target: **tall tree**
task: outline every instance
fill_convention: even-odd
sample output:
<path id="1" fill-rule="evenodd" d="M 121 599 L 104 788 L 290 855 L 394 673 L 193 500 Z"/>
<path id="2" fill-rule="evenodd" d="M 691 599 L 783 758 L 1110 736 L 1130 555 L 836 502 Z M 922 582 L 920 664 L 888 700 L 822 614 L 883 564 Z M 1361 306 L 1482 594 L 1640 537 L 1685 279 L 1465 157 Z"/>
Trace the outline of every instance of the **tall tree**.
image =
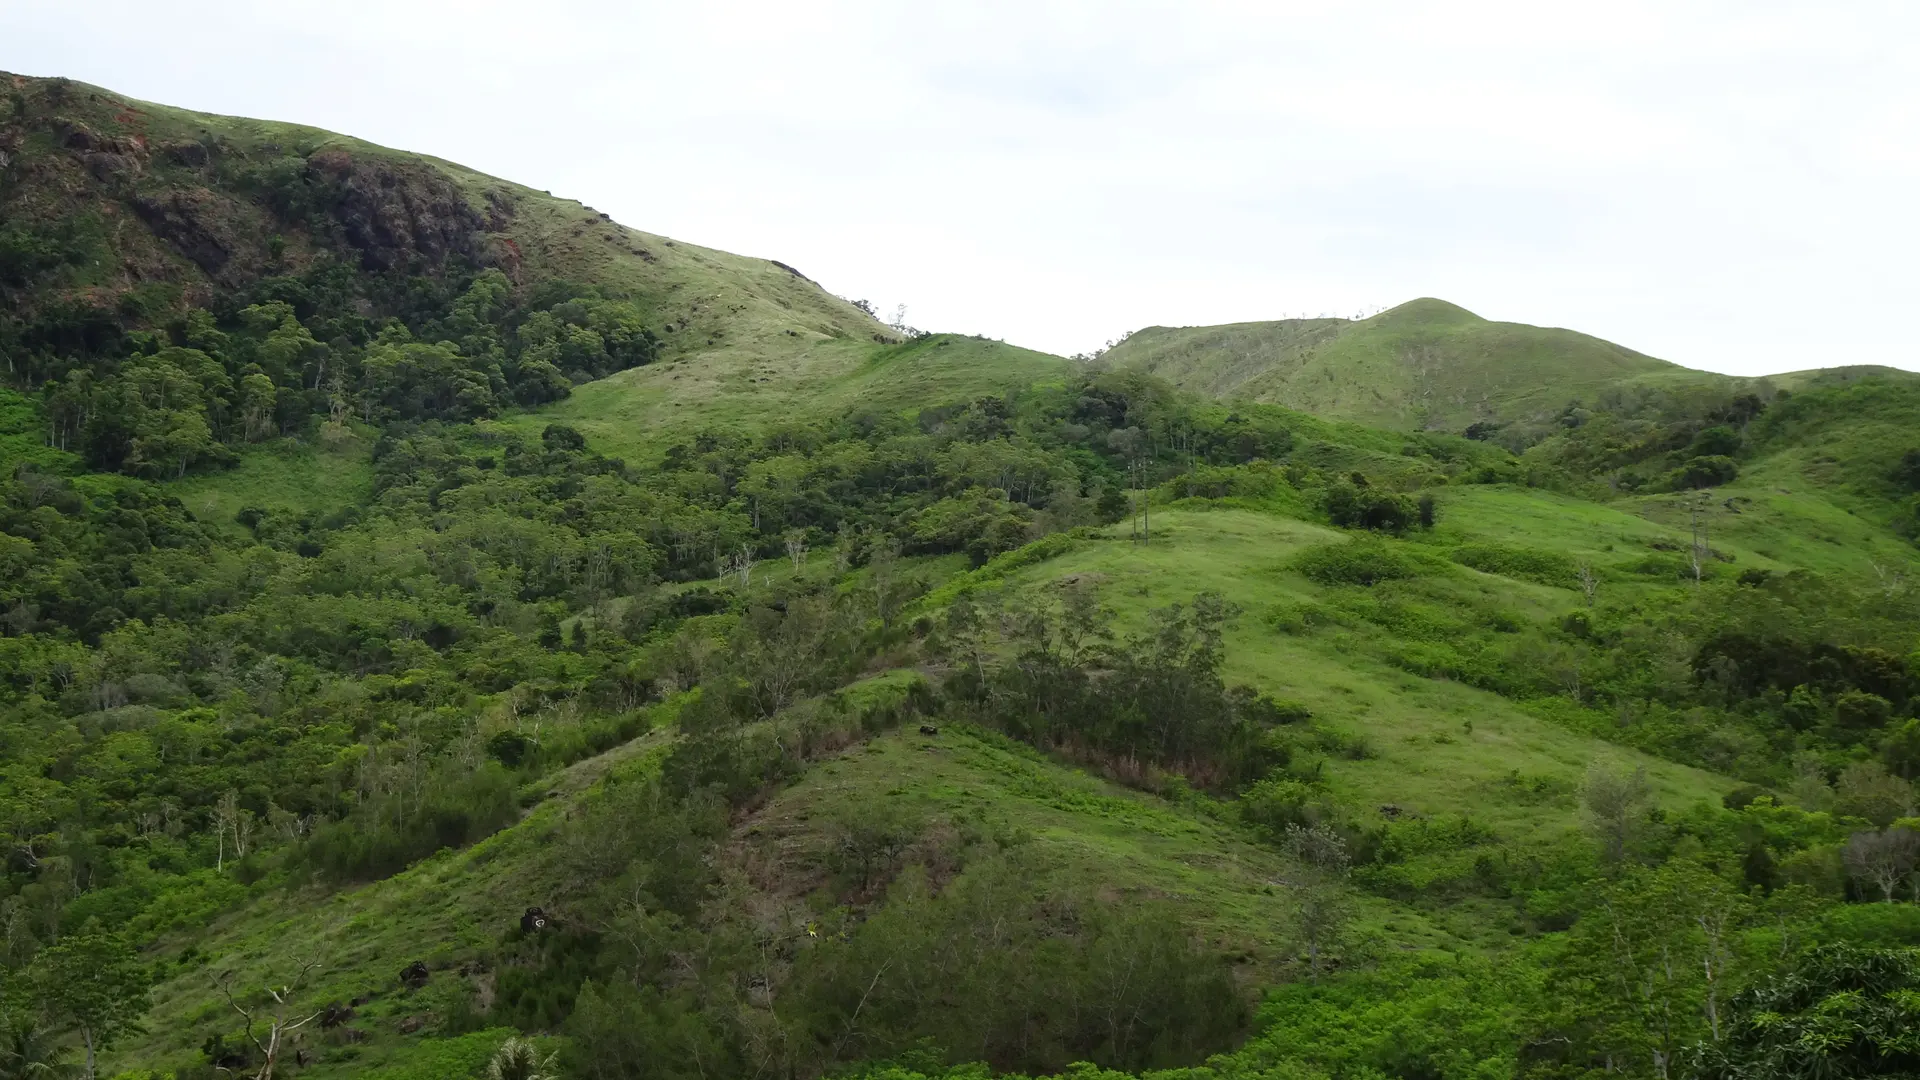
<path id="1" fill-rule="evenodd" d="M 89 934 L 69 937 L 37 954 L 30 969 L 28 980 L 53 1029 L 76 1032 L 84 1049 L 84 1075 L 90 1080 L 96 1075 L 96 1055 L 121 1035 L 135 1029 L 139 1017 L 148 1005 L 149 974 L 138 962 L 134 950 L 116 936 Z"/>
<path id="2" fill-rule="evenodd" d="M 1920 1022 L 1916 1018 L 1916 1002 L 1920 1002 L 1920 949 L 1866 949 L 1844 945 L 1826 945 L 1812 951 L 1794 967 L 1737 996 L 1726 1039 L 1694 1048 L 1694 1072 L 1704 1080 L 1819 1080 L 1860 1077 L 1911 1077 L 1920 1074 Z"/>

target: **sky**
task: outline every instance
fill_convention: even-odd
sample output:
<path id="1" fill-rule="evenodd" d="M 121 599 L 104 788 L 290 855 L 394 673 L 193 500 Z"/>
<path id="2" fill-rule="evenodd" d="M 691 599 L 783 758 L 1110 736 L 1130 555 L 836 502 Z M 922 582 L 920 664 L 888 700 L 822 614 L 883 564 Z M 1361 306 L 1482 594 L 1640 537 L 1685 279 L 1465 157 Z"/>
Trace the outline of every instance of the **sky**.
<path id="1" fill-rule="evenodd" d="M 1440 296 L 1489 318 L 1571 327 L 1689 366 L 1745 375 L 1863 362 L 1920 370 L 1920 346 L 1905 324 L 1920 286 L 1920 4 L 1851 0 L 1551 4 L 1489 0 L 1266 3 L 1030 0 L 662 3 L 367 0 L 0 0 L 0 70 L 78 78 L 145 101 L 309 124 L 444 158 L 586 203 L 635 228 L 793 265 L 841 296 L 866 299 L 924 329 L 976 333 L 1063 354 L 1092 351 L 1132 328 L 1373 312 L 1420 296 Z"/>

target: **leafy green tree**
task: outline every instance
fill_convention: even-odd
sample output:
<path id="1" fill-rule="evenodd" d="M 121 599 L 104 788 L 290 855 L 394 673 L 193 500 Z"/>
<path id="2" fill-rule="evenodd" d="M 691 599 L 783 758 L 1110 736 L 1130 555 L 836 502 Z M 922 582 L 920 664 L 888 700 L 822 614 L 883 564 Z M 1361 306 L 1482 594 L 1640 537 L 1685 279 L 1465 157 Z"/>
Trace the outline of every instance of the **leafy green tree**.
<path id="1" fill-rule="evenodd" d="M 1893 774 L 1911 782 L 1920 779 L 1920 718 L 1909 718 L 1903 723 L 1889 731 L 1881 745 L 1882 759 Z"/>
<path id="2" fill-rule="evenodd" d="M 239 392 L 239 404 L 244 430 L 244 436 L 247 441 L 256 441 L 271 431 L 275 412 L 277 392 L 272 380 L 262 373 L 256 372 L 242 377 Z"/>
<path id="3" fill-rule="evenodd" d="M 1351 859 L 1341 836 L 1328 826 L 1289 824 L 1282 844 L 1297 864 L 1288 882 L 1295 900 L 1293 932 L 1307 952 L 1310 980 L 1319 981 L 1323 954 L 1343 943 L 1354 911 L 1348 879 Z"/>
<path id="4" fill-rule="evenodd" d="M 1641 818 L 1651 797 L 1651 790 L 1644 766 L 1638 766 L 1631 772 L 1616 772 L 1596 762 L 1589 770 L 1581 791 L 1588 827 L 1598 843 L 1603 860 L 1610 866 L 1620 867 L 1629 855 L 1642 825 Z"/>
<path id="5" fill-rule="evenodd" d="M 1580 1032 L 1584 1050 L 1613 1069 L 1646 1070 L 1659 1077 L 1669 1076 L 1686 1046 L 1701 1038 L 1716 1040 L 1726 1033 L 1725 1008 L 1745 961 L 1740 939 L 1754 914 L 1752 901 L 1723 877 L 1693 860 L 1677 859 L 1657 868 L 1635 868 L 1604 890 L 1596 904 L 1581 916 L 1556 967 L 1553 996 L 1562 1030 Z"/>
<path id="6" fill-rule="evenodd" d="M 87 411 L 84 429 L 90 459 L 102 466 L 169 480 L 183 474 L 193 464 L 214 454 L 215 444 L 206 411 L 202 382 L 173 361 L 192 350 L 171 350 L 166 354 L 130 360 L 115 377 L 101 382 Z"/>
<path id="7" fill-rule="evenodd" d="M 28 973 L 28 981 L 54 1029 L 77 1032 L 84 1048 L 84 1076 L 91 1080 L 96 1074 L 97 1053 L 136 1027 L 148 1003 L 149 978 L 132 948 L 119 938 L 96 933 L 67 937 L 37 954 Z"/>
<path id="8" fill-rule="evenodd" d="M 1836 784 L 1834 810 L 1841 815 L 1862 818 L 1878 827 L 1883 827 L 1904 816 L 1911 814 L 1916 806 L 1913 784 L 1891 773 L 1878 761 L 1862 761 L 1853 763 L 1843 770 Z"/>
<path id="9" fill-rule="evenodd" d="M 1694 1051 L 1693 1071 L 1704 1080 L 1828 1080 L 1843 1077 L 1909 1077 L 1920 1074 L 1920 951 L 1912 949 L 1868 949 L 1832 943 L 1814 949 L 1783 974 L 1772 976 L 1734 999 L 1725 1038 L 1699 1045 Z"/>

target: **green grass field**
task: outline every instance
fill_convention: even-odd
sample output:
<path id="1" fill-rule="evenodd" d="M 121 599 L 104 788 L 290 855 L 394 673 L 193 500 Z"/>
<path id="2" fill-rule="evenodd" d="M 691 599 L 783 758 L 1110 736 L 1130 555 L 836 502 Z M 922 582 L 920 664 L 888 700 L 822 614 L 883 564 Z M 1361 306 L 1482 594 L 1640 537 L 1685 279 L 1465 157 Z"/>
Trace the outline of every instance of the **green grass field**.
<path id="1" fill-rule="evenodd" d="M 1636 376 L 1685 370 L 1581 333 L 1488 321 L 1442 300 L 1418 299 L 1363 320 L 1318 319 L 1182 328 L 1152 327 L 1137 332 L 1106 355 L 1117 366 L 1138 366 L 1181 386 L 1209 395 L 1272 402 L 1307 412 L 1391 428 L 1460 430 L 1477 420 L 1510 420 L 1533 415 Z"/>
<path id="2" fill-rule="evenodd" d="M 760 430 L 776 423 L 835 418 L 866 410 L 898 412 L 933 402 L 963 401 L 1064 378 L 1071 369 L 1071 361 L 986 339 L 939 334 L 908 343 L 888 345 L 819 336 L 794 350 L 771 353 L 717 347 L 582 385 L 564 402 L 497 421 L 502 427 L 534 434 L 547 423 L 565 423 L 583 432 L 599 452 L 643 462 L 662 453 L 672 442 L 704 428 Z"/>

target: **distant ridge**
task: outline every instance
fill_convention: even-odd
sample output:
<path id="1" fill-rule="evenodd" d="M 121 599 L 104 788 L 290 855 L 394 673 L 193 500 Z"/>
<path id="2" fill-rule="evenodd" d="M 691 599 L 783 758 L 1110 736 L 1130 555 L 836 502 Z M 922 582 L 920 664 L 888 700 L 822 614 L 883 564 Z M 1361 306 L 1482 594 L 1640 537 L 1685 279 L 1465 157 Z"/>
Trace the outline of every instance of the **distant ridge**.
<path id="1" fill-rule="evenodd" d="M 1715 380 L 1723 377 L 1693 371 L 1597 338 L 1568 330 L 1490 321 L 1445 300 L 1421 297 L 1366 319 L 1298 319 L 1185 328 L 1147 327 L 1106 353 L 1108 363 L 1147 370 L 1181 387 L 1210 395 L 1275 403 L 1321 415 L 1395 428 L 1460 430 L 1477 421 L 1510 421 L 1544 413 L 1623 381 L 1670 375 Z"/>

